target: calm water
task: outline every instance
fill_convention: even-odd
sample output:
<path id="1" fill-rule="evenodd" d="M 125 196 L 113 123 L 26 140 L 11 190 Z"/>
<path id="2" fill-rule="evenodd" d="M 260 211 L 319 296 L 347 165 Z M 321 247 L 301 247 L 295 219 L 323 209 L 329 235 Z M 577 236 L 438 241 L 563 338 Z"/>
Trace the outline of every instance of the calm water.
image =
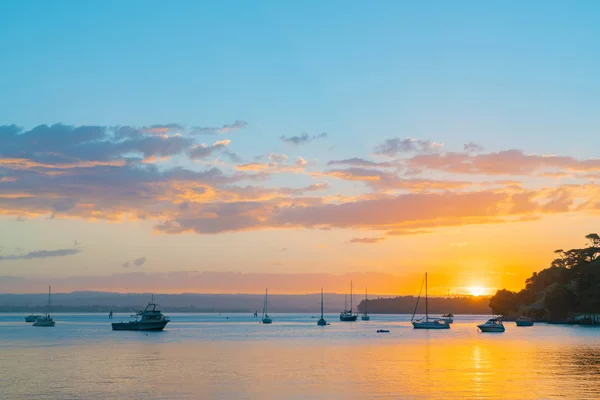
<path id="1" fill-rule="evenodd" d="M 518 328 L 512 323 L 506 323 L 507 331 L 501 334 L 478 334 L 475 324 L 484 321 L 484 317 L 458 316 L 449 331 L 414 331 L 409 322 L 410 317 L 374 315 L 370 322 L 340 323 L 336 315 L 329 315 L 330 326 L 318 327 L 311 315 L 290 314 L 274 316 L 274 325 L 260 325 L 252 316 L 231 314 L 219 316 L 214 314 L 170 314 L 172 321 L 163 332 L 112 332 L 106 314 L 57 314 L 55 328 L 38 328 L 24 322 L 23 315 L 0 313 L 0 398 L 5 399 L 385 399 L 412 398 L 600 398 L 600 328 L 539 325 L 529 328 Z M 390 329 L 390 334 L 376 334 L 378 328 Z M 114 321 L 127 320 L 125 316 L 115 315 Z"/>

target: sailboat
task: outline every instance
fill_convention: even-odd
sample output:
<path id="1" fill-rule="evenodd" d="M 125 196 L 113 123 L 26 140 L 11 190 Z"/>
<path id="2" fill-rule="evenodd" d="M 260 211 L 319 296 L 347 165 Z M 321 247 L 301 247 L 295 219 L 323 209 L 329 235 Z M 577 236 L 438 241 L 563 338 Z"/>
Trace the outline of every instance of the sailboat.
<path id="1" fill-rule="evenodd" d="M 421 290 L 419 294 L 413 314 L 411 321 L 414 329 L 449 329 L 450 325 L 445 321 L 441 319 L 437 318 L 430 319 L 428 315 L 428 307 L 427 284 L 427 273 L 425 273 L 424 284 L 425 282 L 425 317 L 417 320 L 415 319 L 415 315 L 417 310 L 420 298 Z M 422 285 L 421 288 L 422 291 Z"/>
<path id="2" fill-rule="evenodd" d="M 352 311 L 353 305 L 352 307 L 353 302 L 352 289 L 352 280 L 351 282 L 350 305 L 350 309 L 346 309 L 346 307 L 347 303 L 345 301 L 345 307 L 344 311 L 340 314 L 340 321 L 349 322 L 356 321 L 357 319 L 357 315 L 354 315 Z"/>
<path id="3" fill-rule="evenodd" d="M 48 303 L 48 311 L 44 316 L 37 318 L 33 324 L 33 326 L 47 327 L 51 327 L 55 326 L 55 322 L 51 316 L 50 311 L 51 313 L 51 298 L 50 300 L 51 292 L 51 286 L 49 286 Z"/>
<path id="4" fill-rule="evenodd" d="M 268 289 L 266 289 L 265 292 L 265 298 L 263 308 L 262 323 L 265 324 L 271 324 L 272 322 L 271 316 L 270 318 L 268 315 Z"/>
<path id="5" fill-rule="evenodd" d="M 368 302 L 367 291 L 367 287 L 365 287 L 365 311 L 361 317 L 361 320 L 365 321 L 369 321 L 370 320 L 370 316 L 368 314 Z"/>
<path id="6" fill-rule="evenodd" d="M 324 307 L 323 294 L 323 288 L 321 288 L 321 316 L 317 323 L 318 326 L 326 326 L 327 324 L 326 320 L 324 318 L 323 311 Z"/>

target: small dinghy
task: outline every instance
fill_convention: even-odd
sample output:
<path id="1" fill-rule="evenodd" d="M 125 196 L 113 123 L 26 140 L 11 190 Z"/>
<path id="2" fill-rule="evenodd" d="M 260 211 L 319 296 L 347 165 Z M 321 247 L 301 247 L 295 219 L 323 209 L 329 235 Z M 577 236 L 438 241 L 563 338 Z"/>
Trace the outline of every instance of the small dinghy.
<path id="1" fill-rule="evenodd" d="M 380 329 L 376 331 L 378 332 L 376 333 L 389 333 L 390 331 L 386 329 Z"/>

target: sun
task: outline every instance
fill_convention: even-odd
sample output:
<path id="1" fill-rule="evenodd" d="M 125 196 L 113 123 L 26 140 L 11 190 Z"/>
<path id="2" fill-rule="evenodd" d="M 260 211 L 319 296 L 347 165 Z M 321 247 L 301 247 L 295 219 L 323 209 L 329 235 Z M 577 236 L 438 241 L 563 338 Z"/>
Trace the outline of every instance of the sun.
<path id="1" fill-rule="evenodd" d="M 470 294 L 474 296 L 478 296 L 482 295 L 485 291 L 486 290 L 482 287 L 478 286 L 471 286 L 467 288 Z"/>

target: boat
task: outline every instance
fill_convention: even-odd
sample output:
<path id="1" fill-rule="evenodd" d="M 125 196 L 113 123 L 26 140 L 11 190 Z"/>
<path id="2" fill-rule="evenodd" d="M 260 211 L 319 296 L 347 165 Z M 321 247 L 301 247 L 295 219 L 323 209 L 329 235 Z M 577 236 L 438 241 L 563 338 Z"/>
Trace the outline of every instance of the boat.
<path id="1" fill-rule="evenodd" d="M 446 313 L 448 314 L 443 314 L 441 318 L 443 320 L 449 324 L 451 324 L 453 323 L 453 319 L 454 315 L 451 313 Z"/>
<path id="2" fill-rule="evenodd" d="M 481 331 L 482 332 L 504 332 L 505 328 L 500 318 L 491 318 L 483 324 L 478 325 L 478 327 Z"/>
<path id="3" fill-rule="evenodd" d="M 427 282 L 427 273 L 425 273 L 424 283 L 425 285 L 425 317 L 419 319 L 415 319 L 415 315 L 418 307 L 421 295 L 421 291 L 420 291 L 411 320 L 414 329 L 449 329 L 450 325 L 445 320 L 438 318 L 429 318 L 428 311 L 428 305 Z M 422 282 L 421 289 L 422 291 L 423 284 Z"/>
<path id="4" fill-rule="evenodd" d="M 123 331 L 121 330 L 134 331 L 162 331 L 170 320 L 168 317 L 164 316 L 162 312 L 156 309 L 158 305 L 154 302 L 152 294 L 152 299 L 142 311 L 138 311 L 131 316 L 135 318 L 135 320 L 127 322 L 120 322 L 112 323 L 112 330 L 116 330 Z"/>
<path id="5" fill-rule="evenodd" d="M 365 321 L 369 321 L 370 320 L 370 316 L 368 314 L 368 302 L 367 291 L 367 287 L 365 287 L 365 311 L 361 317 L 361 320 Z"/>
<path id="6" fill-rule="evenodd" d="M 357 315 L 353 314 L 352 309 L 353 300 L 352 291 L 352 280 L 351 282 L 350 304 L 350 309 L 346 309 L 347 303 L 347 298 L 345 298 L 345 306 L 344 310 L 340 315 L 340 321 L 347 322 L 352 322 L 357 320 Z"/>
<path id="7" fill-rule="evenodd" d="M 380 329 L 376 331 L 378 332 L 376 333 L 389 333 L 390 331 L 386 329 Z"/>
<path id="8" fill-rule="evenodd" d="M 39 318 L 43 316 L 41 315 L 32 313 L 31 315 L 25 317 L 25 322 L 34 322 Z"/>
<path id="9" fill-rule="evenodd" d="M 48 303 L 48 312 L 43 316 L 37 318 L 33 324 L 33 326 L 42 327 L 51 327 L 55 326 L 55 322 L 51 316 L 51 286 L 49 286 Z"/>
<path id="10" fill-rule="evenodd" d="M 271 324 L 272 322 L 272 318 L 268 316 L 268 289 L 266 289 L 265 292 L 265 296 L 263 308 L 262 323 L 265 324 Z"/>
<path id="11" fill-rule="evenodd" d="M 533 321 L 530 317 L 524 316 L 520 316 L 520 317 L 516 319 L 516 326 L 520 327 L 533 326 L 534 322 Z"/>
<path id="12" fill-rule="evenodd" d="M 324 318 L 324 312 L 323 314 L 324 309 L 323 292 L 323 288 L 321 288 L 321 316 L 317 323 L 318 326 L 324 326 L 328 325 L 325 319 Z"/>

